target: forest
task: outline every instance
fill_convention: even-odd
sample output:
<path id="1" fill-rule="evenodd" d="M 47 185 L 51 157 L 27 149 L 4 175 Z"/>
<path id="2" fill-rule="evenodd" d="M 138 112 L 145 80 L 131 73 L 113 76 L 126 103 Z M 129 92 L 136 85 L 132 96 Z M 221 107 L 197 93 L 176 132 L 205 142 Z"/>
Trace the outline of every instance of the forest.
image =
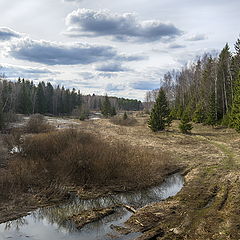
<path id="1" fill-rule="evenodd" d="M 218 56 L 213 56 L 209 53 L 204 54 L 201 58 L 200 56 L 197 61 L 187 65 L 180 70 L 182 71 L 173 70 L 166 73 L 163 78 L 162 88 L 165 92 L 171 111 L 172 118 L 177 119 L 182 119 L 186 114 L 191 122 L 202 123 L 213 126 L 219 124 L 226 126 L 235 127 L 240 131 L 240 77 L 239 73 L 240 69 L 240 39 L 237 40 L 234 46 L 234 52 L 231 52 L 228 44 L 225 45 Z M 159 89 L 148 91 L 145 98 L 145 105 L 148 111 L 150 110 L 158 95 Z"/>
<path id="2" fill-rule="evenodd" d="M 37 86 L 31 81 L 19 78 L 16 82 L 1 78 L 0 79 L 0 119 L 7 118 L 11 118 L 15 113 L 24 114 L 33 114 L 37 113 L 58 116 L 77 114 L 80 115 L 82 111 L 86 112 L 93 111 L 100 111 L 104 102 L 105 96 L 98 96 L 94 94 L 90 95 L 83 95 L 79 90 L 73 89 L 71 90 L 58 86 L 54 88 L 50 82 L 39 82 Z M 137 111 L 142 109 L 142 102 L 137 100 L 113 97 L 108 97 L 111 104 L 116 110 L 128 110 Z"/>

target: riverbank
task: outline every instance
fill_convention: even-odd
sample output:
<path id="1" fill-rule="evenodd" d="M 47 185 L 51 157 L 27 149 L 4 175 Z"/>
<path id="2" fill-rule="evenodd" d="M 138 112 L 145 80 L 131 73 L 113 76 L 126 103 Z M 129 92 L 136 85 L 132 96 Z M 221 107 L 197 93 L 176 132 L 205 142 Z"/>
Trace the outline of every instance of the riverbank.
<path id="1" fill-rule="evenodd" d="M 161 151 L 167 151 L 177 161 L 178 166 L 185 166 L 187 175 L 185 177 L 186 182 L 184 187 L 180 193 L 176 196 L 165 201 L 148 206 L 141 209 L 128 220 L 126 224 L 135 231 L 143 231 L 146 233 L 139 239 L 149 239 L 149 236 L 161 239 L 231 239 L 235 240 L 240 238 L 240 230 L 239 226 L 240 218 L 240 203 L 239 205 L 240 193 L 238 187 L 240 183 L 239 177 L 240 151 L 240 136 L 233 129 L 223 128 L 216 128 L 195 124 L 191 135 L 184 135 L 179 132 L 178 128 L 178 121 L 174 122 L 172 127 L 167 132 L 153 133 L 143 124 L 147 121 L 145 117 L 138 117 L 138 125 L 131 127 L 125 127 L 114 125 L 104 120 L 94 122 L 94 128 L 98 129 L 99 133 L 109 139 L 124 139 L 133 145 L 144 146 L 156 152 Z M 91 132 L 91 125 L 89 129 Z"/>
<path id="2" fill-rule="evenodd" d="M 113 238 L 118 239 L 125 240 L 134 238 L 141 235 L 141 233 L 131 233 L 131 229 L 126 228 L 123 224 L 137 209 L 153 202 L 158 202 L 176 194 L 183 186 L 183 179 L 181 175 L 177 173 L 171 175 L 165 179 L 165 181 L 157 186 L 143 190 L 127 192 L 117 193 L 92 199 L 86 200 L 80 198 L 74 194 L 72 194 L 69 200 L 64 203 L 58 204 L 54 206 L 41 208 L 32 212 L 27 216 L 4 224 L 0 224 L 0 238 L 5 239 L 10 238 L 14 240 L 18 240 L 20 236 L 30 236 L 28 237 L 41 240 L 50 239 L 59 239 L 66 238 L 71 240 L 100 239 L 109 240 Z"/>
<path id="3" fill-rule="evenodd" d="M 111 141 L 101 137 L 92 132 L 83 130 L 81 127 L 77 128 L 72 128 L 72 120 L 68 121 L 70 125 L 66 126 L 67 118 L 64 122 L 64 128 L 44 133 L 18 135 L 15 130 L 13 136 L 9 136 L 10 149 L 21 141 L 20 151 L 11 155 L 4 168 L 0 169 L 1 174 L 0 183 L 1 191 L 0 222 L 5 222 L 25 215 L 30 211 L 37 208 L 63 202 L 73 193 L 85 199 L 94 198 L 120 192 L 142 189 L 159 184 L 170 174 L 179 170 L 179 168 L 167 154 L 162 154 L 151 153 L 148 149 L 129 146 L 124 142 L 119 140 Z M 63 121 L 57 120 L 58 124 Z M 91 121 L 86 123 L 91 125 Z"/>
<path id="4" fill-rule="evenodd" d="M 138 122 L 133 126 L 123 126 L 115 125 L 107 119 L 102 119 L 84 122 L 76 121 L 76 128 L 99 136 L 107 142 L 121 141 L 128 145 L 146 149 L 157 155 L 161 153 L 169 154 L 175 161 L 177 168 L 185 169 L 185 185 L 181 192 L 176 196 L 165 201 L 142 208 L 127 221 L 127 225 L 134 231 L 145 231 L 141 239 L 148 239 L 147 236 L 156 234 L 155 238 L 164 239 L 239 239 L 239 224 L 240 220 L 239 198 L 240 194 L 238 189 L 239 183 L 240 138 L 240 136 L 234 130 L 225 128 L 213 128 L 199 124 L 195 124 L 191 135 L 182 135 L 177 128 L 179 122 L 175 121 L 169 131 L 157 133 L 153 133 L 147 128 L 146 124 L 147 116 L 139 115 L 136 118 Z M 84 196 L 86 189 L 79 188 L 79 194 Z M 95 189 L 92 190 L 93 195 L 98 196 Z M 117 189 L 117 186 L 112 185 L 113 189 Z M 103 190 L 101 194 L 108 192 Z"/>

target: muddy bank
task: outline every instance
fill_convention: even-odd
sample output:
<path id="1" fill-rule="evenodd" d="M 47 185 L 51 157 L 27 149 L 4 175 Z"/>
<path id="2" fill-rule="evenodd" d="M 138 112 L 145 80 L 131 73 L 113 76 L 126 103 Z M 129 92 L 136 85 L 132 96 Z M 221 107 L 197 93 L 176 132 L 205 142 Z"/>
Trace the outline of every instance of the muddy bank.
<path id="1" fill-rule="evenodd" d="M 63 192 L 62 188 L 56 189 L 52 192 L 48 190 L 44 191 L 43 189 L 35 189 L 35 193 L 19 193 L 15 195 L 13 194 L 11 198 L 13 200 L 1 200 L 0 210 L 0 223 L 2 223 L 13 220 L 28 215 L 32 211 L 39 208 L 44 207 L 49 207 L 57 204 L 61 204 L 68 201 L 72 196 L 77 196 L 81 199 L 85 200 L 103 198 L 101 197 L 113 196 L 117 194 L 120 195 L 120 198 L 125 198 L 125 196 L 130 195 L 134 196 L 137 191 L 141 191 L 145 194 L 150 189 L 158 188 L 159 185 L 164 184 L 163 177 L 159 178 L 159 182 L 155 182 L 151 185 L 146 186 L 144 185 L 141 187 L 140 185 L 136 186 L 130 186 L 127 188 L 120 185 L 104 186 L 106 187 L 101 186 L 95 187 L 85 186 L 85 188 L 76 186 L 77 187 L 65 187 Z M 139 203 L 141 206 L 148 204 L 148 200 L 143 197 Z M 165 178 L 175 174 L 177 170 L 166 175 Z M 113 202 L 115 205 L 120 203 L 113 197 Z M 171 195 L 171 188 L 169 192 L 165 193 Z M 180 181 L 180 186 L 182 184 Z"/>
<path id="2" fill-rule="evenodd" d="M 115 211 L 114 207 L 110 207 L 112 208 L 104 208 L 88 210 L 83 211 L 76 215 L 71 216 L 67 219 L 74 222 L 77 229 L 81 229 L 82 228 L 87 224 L 94 222 L 101 219 L 114 213 Z"/>
<path id="3" fill-rule="evenodd" d="M 240 239 L 240 202 L 239 198 L 240 194 L 239 186 L 240 182 L 240 176 L 238 172 L 232 172 L 235 170 L 226 170 L 224 178 L 219 171 L 219 166 L 211 166 L 211 167 L 199 169 L 198 172 L 189 173 L 189 179 L 180 193 L 175 197 L 162 202 L 156 203 L 145 207 L 137 211 L 126 223 L 130 228 L 144 233 L 139 239 L 153 239 L 148 236 L 155 237 L 154 239 L 189 239 L 193 240 L 212 239 Z"/>

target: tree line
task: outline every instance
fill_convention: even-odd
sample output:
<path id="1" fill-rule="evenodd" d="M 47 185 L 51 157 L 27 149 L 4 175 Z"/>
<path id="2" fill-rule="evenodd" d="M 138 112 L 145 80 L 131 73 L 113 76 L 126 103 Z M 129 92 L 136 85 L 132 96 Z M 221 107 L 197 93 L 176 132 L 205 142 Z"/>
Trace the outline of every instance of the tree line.
<path id="1" fill-rule="evenodd" d="M 166 96 L 166 100 L 170 110 L 169 113 L 173 119 L 184 119 L 186 124 L 190 121 L 198 123 L 202 123 L 213 126 L 217 124 L 233 127 L 240 131 L 240 39 L 237 40 L 234 46 L 234 52 L 231 52 L 228 44 L 225 45 L 218 56 L 213 56 L 208 53 L 201 57 L 195 62 L 186 66 L 179 71 L 174 70 L 165 74 L 163 78 L 162 90 L 163 90 Z M 156 100 L 159 96 L 159 89 L 147 92 L 145 107 L 149 110 L 152 108 L 153 104 L 159 104 Z M 157 111 L 153 107 L 152 111 Z"/>
<path id="2" fill-rule="evenodd" d="M 49 82 L 40 82 L 36 85 L 31 81 L 19 78 L 17 81 L 10 81 L 2 77 L 0 80 L 0 129 L 3 124 L 4 118 L 9 115 L 16 113 L 23 114 L 34 114 L 36 113 L 53 115 L 57 116 L 62 115 L 69 115 L 80 112 L 101 111 L 106 99 L 106 96 L 98 96 L 94 94 L 90 95 L 82 95 L 80 91 L 73 88 L 72 90 L 59 86 L 55 87 Z M 141 101 L 130 99 L 112 97 L 108 97 L 112 111 L 121 110 L 128 110 L 137 111 L 143 109 Z"/>

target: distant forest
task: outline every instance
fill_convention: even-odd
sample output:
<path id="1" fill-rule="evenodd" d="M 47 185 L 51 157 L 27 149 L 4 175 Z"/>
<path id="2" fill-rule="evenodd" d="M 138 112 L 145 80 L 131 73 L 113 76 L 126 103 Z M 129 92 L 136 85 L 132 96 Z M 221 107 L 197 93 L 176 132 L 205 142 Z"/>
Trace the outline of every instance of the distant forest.
<path id="1" fill-rule="evenodd" d="M 210 54 L 206 54 L 193 63 L 186 66 L 180 71 L 173 70 L 164 75 L 162 86 L 166 94 L 171 110 L 172 117 L 176 119 L 181 119 L 183 115 L 188 115 L 192 121 L 212 125 L 218 124 L 229 125 L 230 114 L 233 118 L 233 111 L 240 111 L 240 39 L 237 40 L 234 46 L 235 50 L 232 54 L 228 44 L 225 45 L 218 56 L 213 56 Z M 159 90 L 157 89 L 146 93 L 145 104 L 146 108 L 150 110 L 157 97 Z"/>
<path id="2" fill-rule="evenodd" d="M 70 90 L 63 87 L 58 86 L 54 88 L 50 82 L 40 82 L 36 86 L 32 81 L 21 79 L 19 78 L 16 82 L 5 80 L 7 79 L 0 79 L 0 111 L 3 113 L 7 113 L 11 112 L 23 114 L 36 114 L 34 113 L 57 115 L 71 115 L 75 109 L 83 108 L 88 111 L 100 111 L 105 96 L 89 95 L 83 95 L 78 91 L 74 89 Z M 141 101 L 130 99 L 121 98 L 113 97 L 109 97 L 112 106 L 117 110 L 121 110 L 128 111 L 126 110 L 137 111 L 143 109 Z"/>

